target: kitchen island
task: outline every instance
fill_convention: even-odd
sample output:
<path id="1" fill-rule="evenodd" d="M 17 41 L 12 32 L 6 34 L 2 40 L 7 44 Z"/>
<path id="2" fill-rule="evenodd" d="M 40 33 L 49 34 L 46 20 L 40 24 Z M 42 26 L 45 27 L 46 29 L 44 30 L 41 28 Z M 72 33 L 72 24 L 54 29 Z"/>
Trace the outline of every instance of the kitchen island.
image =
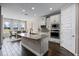
<path id="1" fill-rule="evenodd" d="M 41 56 L 45 54 L 48 50 L 48 43 L 49 37 L 48 33 L 41 33 L 37 34 L 33 33 L 32 34 L 26 33 L 22 33 L 18 35 L 21 36 L 21 42 L 22 46 L 23 46 L 27 49 L 33 53 L 38 56 Z"/>

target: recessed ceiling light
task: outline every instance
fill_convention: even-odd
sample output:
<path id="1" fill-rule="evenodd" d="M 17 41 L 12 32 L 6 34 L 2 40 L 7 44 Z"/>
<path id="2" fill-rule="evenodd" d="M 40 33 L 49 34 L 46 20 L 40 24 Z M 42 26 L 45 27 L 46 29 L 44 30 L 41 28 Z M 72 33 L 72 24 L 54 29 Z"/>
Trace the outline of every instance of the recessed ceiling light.
<path id="1" fill-rule="evenodd" d="M 36 9 L 34 8 L 36 7 L 32 7 L 32 10 Z"/>
<path id="2" fill-rule="evenodd" d="M 52 9 L 54 8 L 50 8 L 50 12 Z"/>
<path id="3" fill-rule="evenodd" d="M 22 8 L 22 12 L 25 12 L 27 10 L 23 9 Z"/>

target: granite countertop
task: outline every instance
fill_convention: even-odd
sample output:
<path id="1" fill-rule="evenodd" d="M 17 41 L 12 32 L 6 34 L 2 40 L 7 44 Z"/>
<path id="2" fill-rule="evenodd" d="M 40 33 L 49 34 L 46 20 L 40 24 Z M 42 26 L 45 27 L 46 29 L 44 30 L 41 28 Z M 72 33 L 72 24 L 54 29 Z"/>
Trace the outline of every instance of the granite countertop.
<path id="1" fill-rule="evenodd" d="M 48 35 L 44 33 L 31 33 L 33 34 L 25 33 L 20 33 L 22 34 L 17 34 L 20 36 L 28 39 L 32 39 L 37 40 L 42 39 L 48 37 Z"/>

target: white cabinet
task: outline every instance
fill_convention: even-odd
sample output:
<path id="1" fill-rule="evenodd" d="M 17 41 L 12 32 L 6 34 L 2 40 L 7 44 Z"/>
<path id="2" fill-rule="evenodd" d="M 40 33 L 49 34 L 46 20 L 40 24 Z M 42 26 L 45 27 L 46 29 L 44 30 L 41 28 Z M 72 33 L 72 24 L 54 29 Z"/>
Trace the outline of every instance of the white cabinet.
<path id="1" fill-rule="evenodd" d="M 60 24 L 60 14 L 55 14 L 57 15 L 50 16 L 51 25 L 52 24 Z"/>
<path id="2" fill-rule="evenodd" d="M 25 34 L 25 37 L 22 37 L 21 41 L 22 39 L 21 43 L 24 47 L 33 53 L 38 56 L 43 56 L 48 50 L 48 40 L 50 39 L 49 36 L 49 32 L 47 33 L 40 33 L 38 37 L 38 35 L 34 35 L 30 34 L 27 36 Z M 22 35 L 21 34 L 21 36 L 22 36 Z M 30 35 L 30 36 L 29 37 L 29 35 Z M 35 38 L 35 39 L 34 40 L 34 38 Z"/>
<path id="3" fill-rule="evenodd" d="M 41 17 L 41 25 L 46 25 L 46 18 L 45 17 Z"/>
<path id="4" fill-rule="evenodd" d="M 61 18 L 60 19 L 61 15 L 59 14 L 54 15 L 50 16 L 50 22 L 49 20 L 50 24 L 49 22 L 50 26 L 50 37 L 52 38 L 49 40 L 55 42 L 60 43 L 60 24 L 61 20 L 60 22 Z"/>
<path id="5" fill-rule="evenodd" d="M 51 30 L 51 27 L 50 18 L 47 18 L 46 22 L 46 26 L 48 30 Z"/>
<path id="6" fill-rule="evenodd" d="M 75 23 L 76 19 L 75 10 L 75 4 L 72 5 L 67 7 L 68 8 L 63 8 L 61 11 L 61 46 L 62 46 L 74 54 L 75 54 Z"/>

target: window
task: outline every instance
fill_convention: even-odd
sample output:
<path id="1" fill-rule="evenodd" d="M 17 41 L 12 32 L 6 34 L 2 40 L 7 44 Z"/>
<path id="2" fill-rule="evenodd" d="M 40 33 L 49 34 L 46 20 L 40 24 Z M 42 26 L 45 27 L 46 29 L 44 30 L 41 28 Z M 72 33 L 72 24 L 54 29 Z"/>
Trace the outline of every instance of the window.
<path id="1" fill-rule="evenodd" d="M 4 29 L 10 29 L 10 22 L 4 22 Z"/>

